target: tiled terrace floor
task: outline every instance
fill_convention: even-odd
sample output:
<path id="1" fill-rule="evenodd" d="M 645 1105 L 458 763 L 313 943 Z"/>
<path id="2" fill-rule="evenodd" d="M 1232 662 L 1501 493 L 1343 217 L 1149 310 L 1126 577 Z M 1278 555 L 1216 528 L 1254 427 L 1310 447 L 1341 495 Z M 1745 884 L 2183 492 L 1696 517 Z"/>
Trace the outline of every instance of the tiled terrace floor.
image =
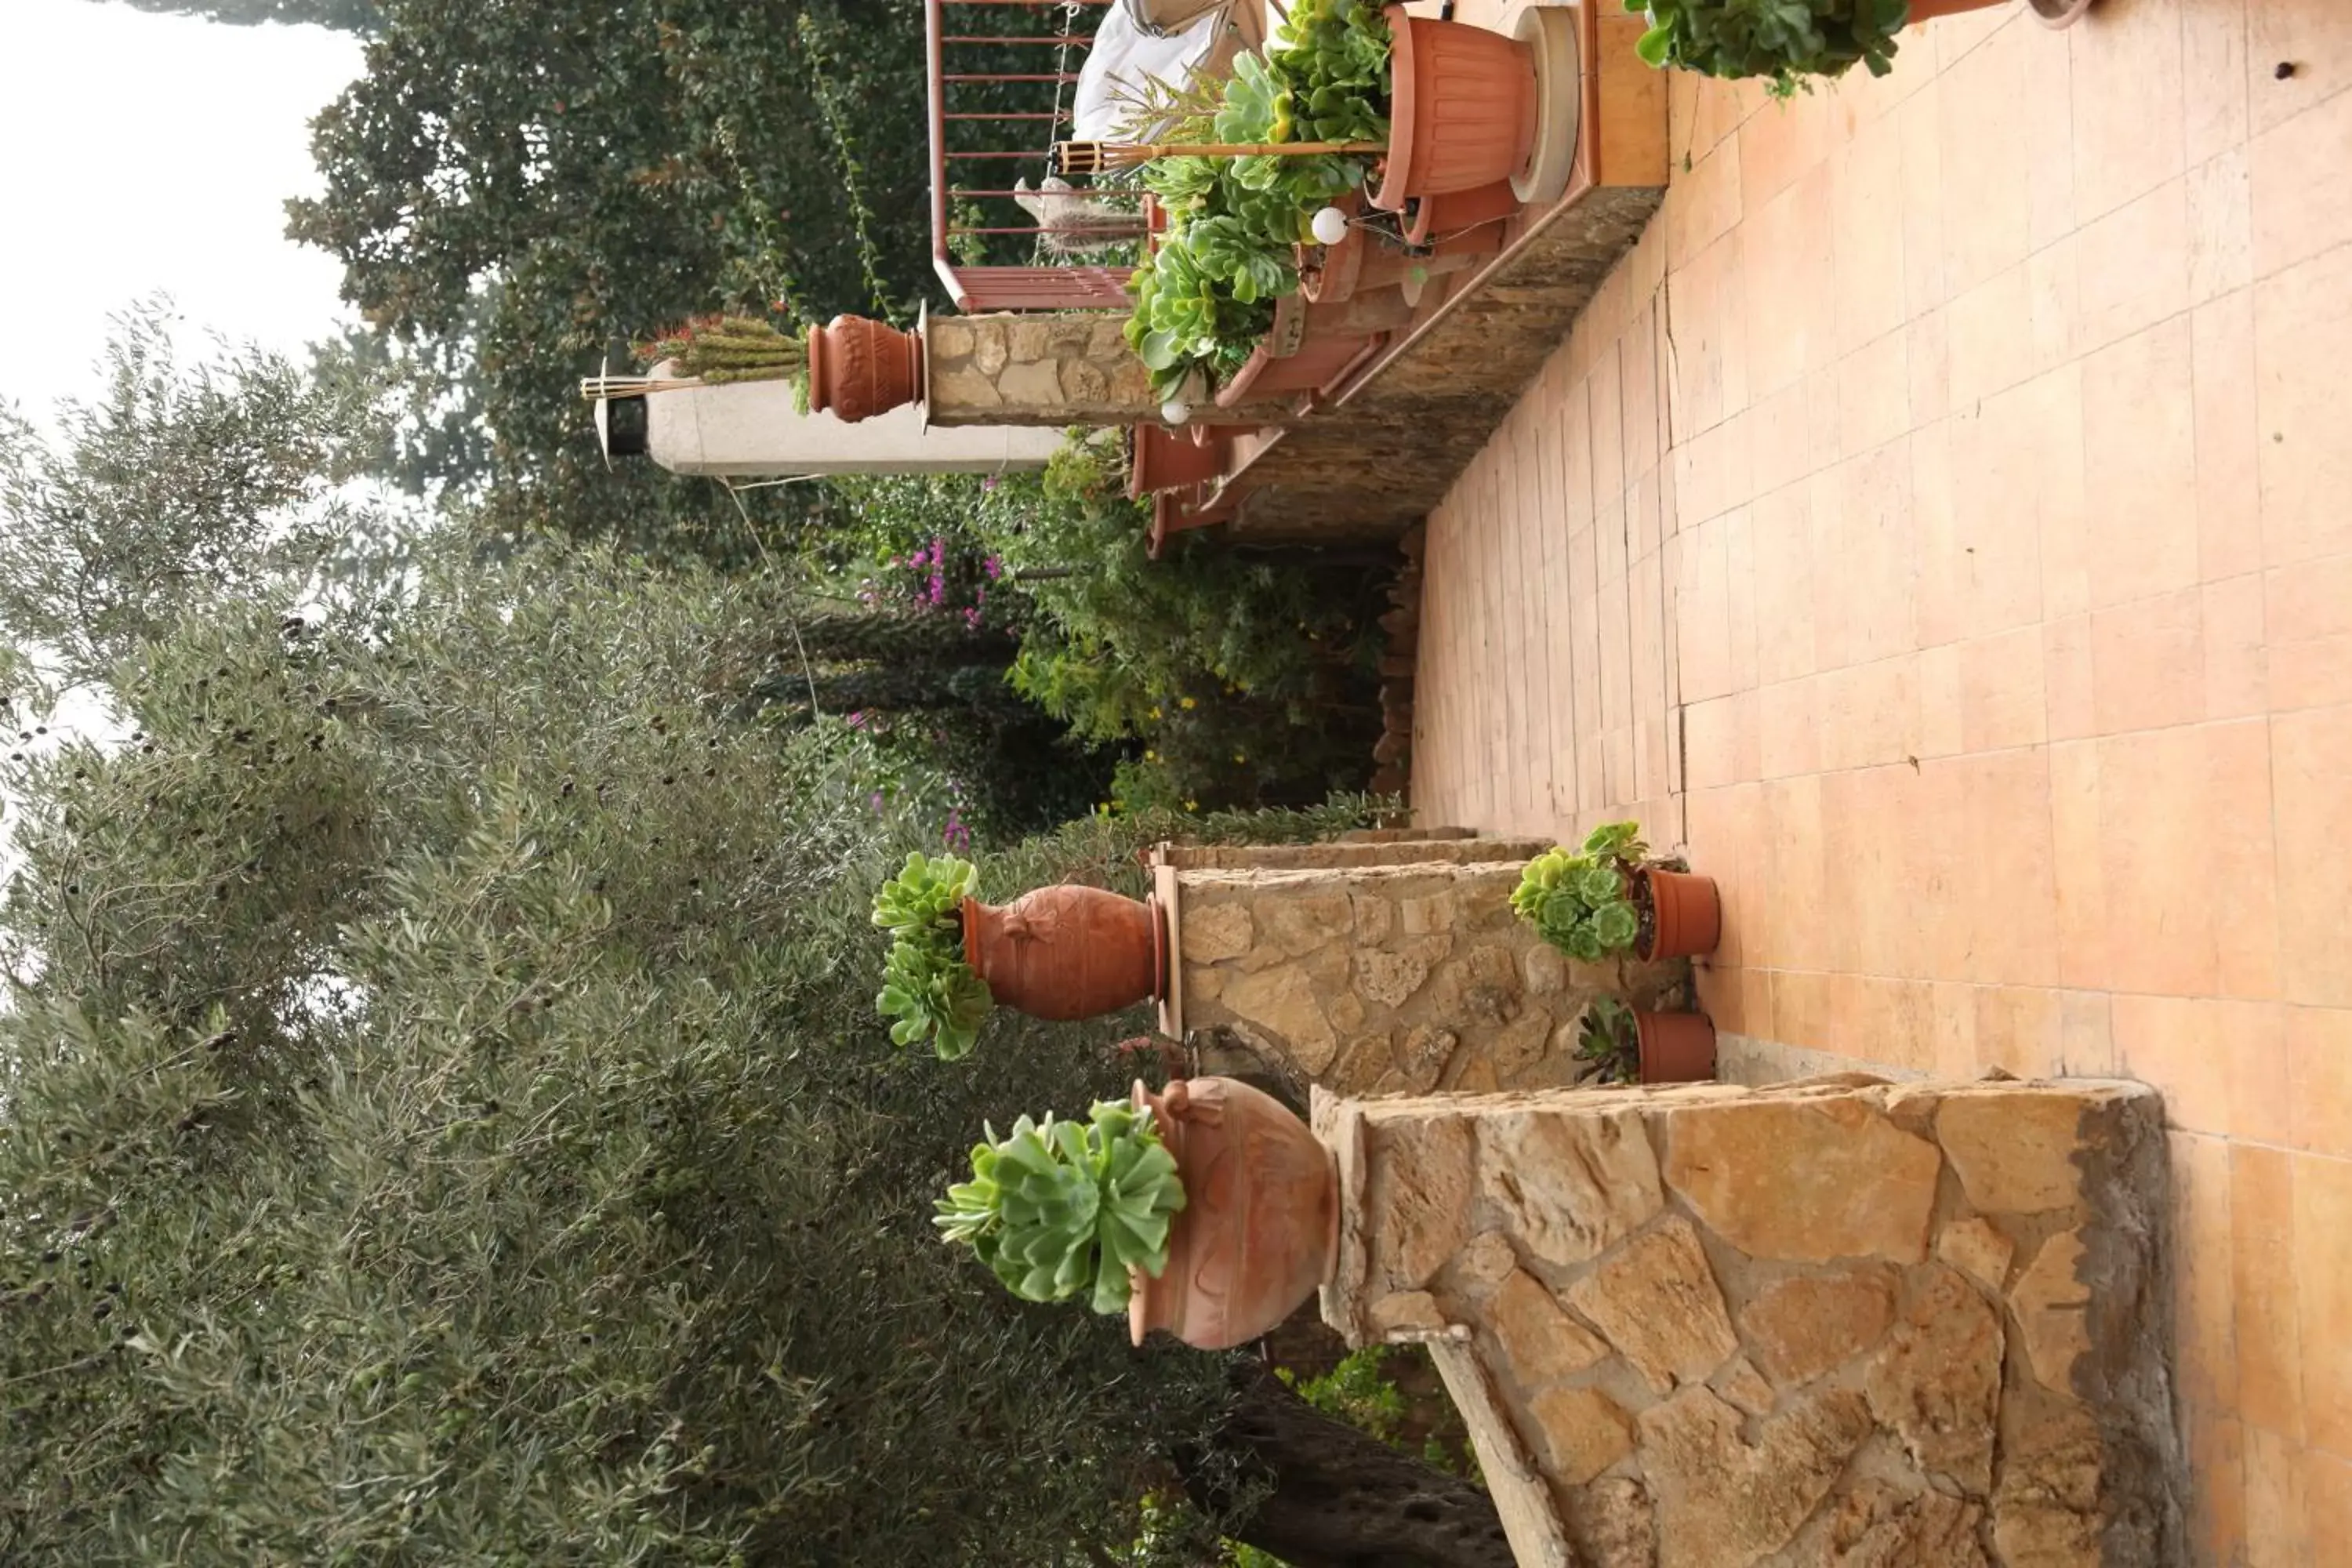
<path id="1" fill-rule="evenodd" d="M 1917 1072 L 2126 1072 L 2162 1086 L 2177 1129 L 2180 1346 L 2203 1562 L 2315 1568 L 2352 1560 L 2352 0 L 2106 0 L 2082 26 L 2052 34 L 2013 7 L 1915 28 L 1895 73 L 1774 107 L 1757 93 L 1678 79 L 1673 97 L 1675 182 L 1664 211 L 1431 523 L 1413 793 L 1423 820 L 1561 834 L 1633 814 L 1722 881 L 1729 927 L 1704 996 L 1754 1070 L 1818 1051 Z"/>

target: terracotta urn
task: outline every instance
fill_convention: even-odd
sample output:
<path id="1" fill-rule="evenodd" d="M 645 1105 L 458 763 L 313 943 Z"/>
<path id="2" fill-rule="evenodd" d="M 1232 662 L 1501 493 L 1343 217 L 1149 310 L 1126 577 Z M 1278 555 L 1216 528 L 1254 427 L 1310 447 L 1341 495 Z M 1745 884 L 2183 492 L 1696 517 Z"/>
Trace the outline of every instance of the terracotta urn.
<path id="1" fill-rule="evenodd" d="M 1156 1096 L 1139 1080 L 1132 1087 L 1132 1103 L 1150 1108 L 1183 1185 L 1186 1205 L 1171 1224 L 1168 1266 L 1158 1279 L 1130 1270 L 1129 1335 L 1138 1346 L 1156 1329 L 1202 1350 L 1223 1350 L 1248 1342 L 1280 1324 L 1330 1277 L 1337 1251 L 1339 1205 L 1336 1160 L 1298 1118 L 1274 1098 L 1234 1079 L 1206 1077 L 1176 1080 Z"/>
<path id="2" fill-rule="evenodd" d="M 1720 940 L 1720 907 L 1718 891 L 1712 878 L 1648 867 L 1635 873 L 1634 903 L 1643 916 L 1643 935 L 1636 948 L 1637 956 L 1645 962 L 1712 953 Z"/>
<path id="3" fill-rule="evenodd" d="M 922 392 L 923 353 L 920 333 L 904 331 L 867 319 L 844 315 L 809 333 L 808 401 L 811 411 L 828 410 L 844 422 L 857 422 L 916 401 Z"/>
<path id="4" fill-rule="evenodd" d="M 1033 890 L 1003 907 L 989 906 L 967 897 L 962 906 L 965 960 L 989 986 L 993 1001 L 1034 1017 L 1064 1022 L 1111 1013 L 1152 998 L 1161 991 L 1165 940 L 1158 905 L 1081 884 L 1062 884 Z"/>
<path id="5" fill-rule="evenodd" d="M 1381 184 L 1370 199 L 1381 210 L 1401 211 L 1407 198 L 1470 191 L 1510 180 L 1527 162 L 1534 142 L 1538 103 L 1534 58 L 1527 44 L 1510 36 L 1465 23 L 1411 16 L 1401 4 L 1384 8 L 1392 34 L 1391 133 Z"/>
<path id="6" fill-rule="evenodd" d="M 1704 1081 L 1715 1078 L 1717 1063 L 1717 1037 L 1711 1020 L 1705 1014 L 1645 1012 L 1637 1010 L 1633 1014 L 1639 1046 L 1640 1080 L 1646 1084 Z"/>

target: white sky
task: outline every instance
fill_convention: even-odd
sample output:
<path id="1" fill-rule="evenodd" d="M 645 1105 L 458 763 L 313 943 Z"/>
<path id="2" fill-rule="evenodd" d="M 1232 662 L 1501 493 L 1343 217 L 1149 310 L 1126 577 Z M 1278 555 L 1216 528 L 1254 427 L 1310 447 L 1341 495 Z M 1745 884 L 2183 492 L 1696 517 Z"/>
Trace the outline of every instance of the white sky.
<path id="1" fill-rule="evenodd" d="M 170 292 L 186 323 L 181 342 L 194 358 L 208 329 L 290 353 L 331 331 L 340 316 L 340 267 L 324 254 L 284 238 L 283 200 L 320 188 L 309 154 L 307 121 L 360 72 L 360 45 L 350 36 L 314 27 L 230 27 L 91 0 L 0 0 L 0 331 L 15 351 L 0 358 L 0 395 L 41 421 L 57 395 L 89 394 L 109 315 L 148 293 Z"/>

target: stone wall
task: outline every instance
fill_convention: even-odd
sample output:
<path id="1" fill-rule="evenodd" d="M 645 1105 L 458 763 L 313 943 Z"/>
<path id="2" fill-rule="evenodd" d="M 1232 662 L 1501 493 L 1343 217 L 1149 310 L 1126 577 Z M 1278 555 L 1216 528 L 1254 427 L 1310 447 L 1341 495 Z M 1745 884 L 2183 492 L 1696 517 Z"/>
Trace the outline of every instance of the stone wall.
<path id="1" fill-rule="evenodd" d="M 924 327 L 927 419 L 937 426 L 1120 426 L 1160 419 L 1160 400 L 1150 389 L 1149 373 L 1125 343 L 1123 312 L 1070 311 L 929 317 Z M 1193 420 L 1254 426 L 1278 422 L 1289 416 L 1286 408 L 1257 405 L 1229 411 L 1205 405 L 1194 410 Z"/>
<path id="2" fill-rule="evenodd" d="M 1885 1085 L 1853 1078 L 1759 1090 L 1727 1086 L 1353 1101 L 1316 1094 L 1315 1129 L 1337 1151 L 1343 1182 L 1341 1258 L 1323 1313 L 1352 1341 L 1429 1340 L 1469 1423 L 1521 1562 L 1611 1568 L 2057 1568 L 2173 1564 L 2182 1553 L 2159 1230 L 2166 1205 L 2160 1101 L 2137 1083 Z"/>
<path id="3" fill-rule="evenodd" d="M 1593 995 L 1606 992 L 1645 1001 L 1679 973 L 1678 965 L 1575 964 L 1541 940 L 1507 903 L 1528 858 L 1549 847 L 1549 840 L 1459 840 L 1165 851 L 1160 858 L 1160 896 L 1173 910 L 1175 994 L 1163 1020 L 1171 1032 L 1227 1030 L 1276 1072 L 1345 1094 L 1410 1094 L 1552 1086 L 1573 1082 L 1578 1019 Z"/>

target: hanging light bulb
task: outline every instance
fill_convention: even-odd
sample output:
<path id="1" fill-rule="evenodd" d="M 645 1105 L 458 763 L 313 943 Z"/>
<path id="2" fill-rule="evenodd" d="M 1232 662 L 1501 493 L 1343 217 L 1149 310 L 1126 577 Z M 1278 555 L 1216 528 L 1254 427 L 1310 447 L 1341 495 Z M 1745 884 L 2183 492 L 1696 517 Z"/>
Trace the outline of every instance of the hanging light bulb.
<path id="1" fill-rule="evenodd" d="M 1348 221 L 1346 214 L 1338 207 L 1327 205 L 1315 213 L 1310 222 L 1311 232 L 1318 242 L 1326 246 L 1339 245 L 1347 236 Z"/>
<path id="2" fill-rule="evenodd" d="M 1164 422 L 1171 426 L 1181 426 L 1189 421 L 1192 411 L 1191 405 L 1180 396 L 1164 401 L 1160 408 L 1160 415 Z"/>

